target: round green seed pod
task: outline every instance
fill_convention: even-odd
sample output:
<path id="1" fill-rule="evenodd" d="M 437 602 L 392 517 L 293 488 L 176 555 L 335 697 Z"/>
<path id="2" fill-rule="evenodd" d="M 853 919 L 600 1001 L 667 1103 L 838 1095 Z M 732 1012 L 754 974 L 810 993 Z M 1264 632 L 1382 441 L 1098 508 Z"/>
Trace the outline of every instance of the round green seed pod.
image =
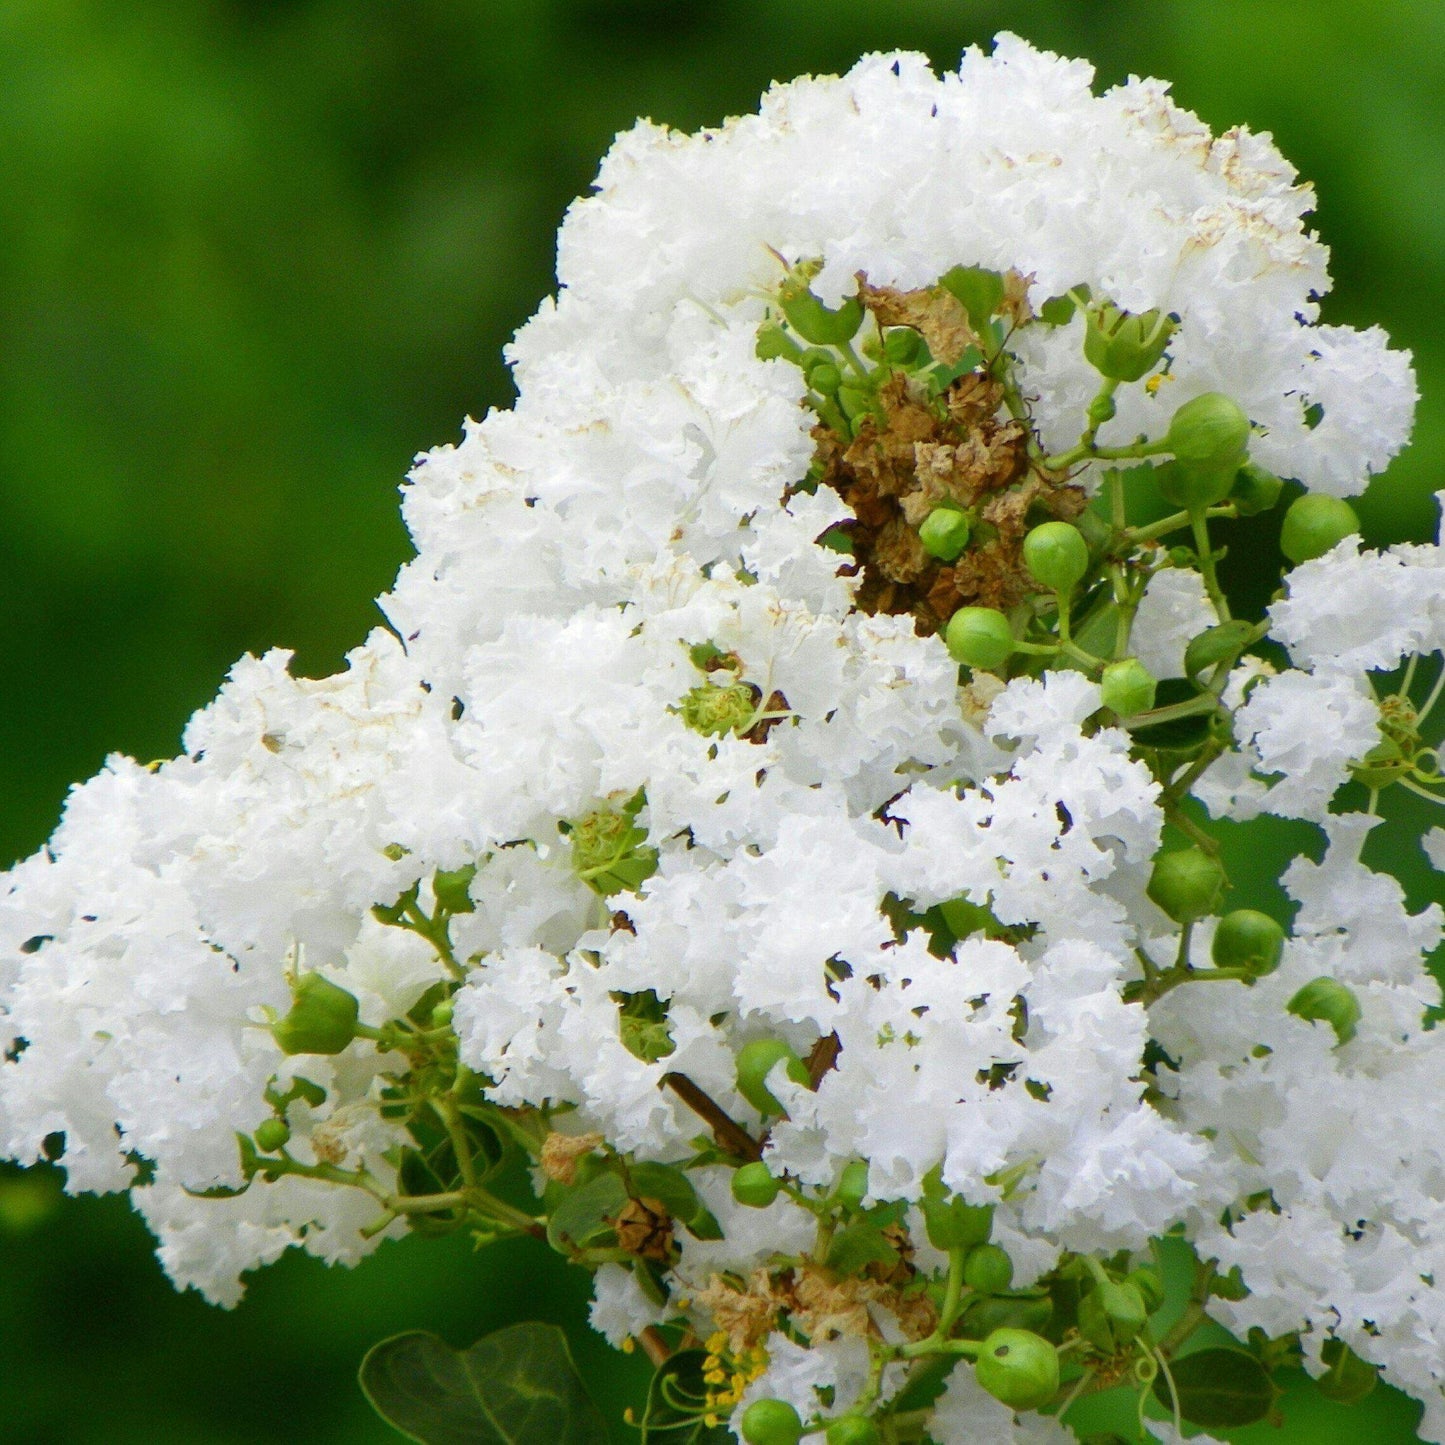
<path id="1" fill-rule="evenodd" d="M 869 1166 L 865 1160 L 853 1160 L 844 1167 L 835 1192 L 835 1196 L 839 1203 L 851 1210 L 856 1210 L 861 1207 L 868 1190 Z"/>
<path id="2" fill-rule="evenodd" d="M 1059 1388 L 1060 1372 L 1057 1350 L 1049 1341 L 1030 1331 L 1002 1327 L 994 1331 L 985 1339 L 975 1363 L 977 1383 L 993 1397 L 1014 1410 L 1038 1409 L 1055 1396 Z"/>
<path id="3" fill-rule="evenodd" d="M 1025 537 L 1022 549 L 1023 559 L 1030 573 L 1045 587 L 1064 595 L 1071 593 L 1088 570 L 1089 560 L 1088 545 L 1079 529 L 1066 522 L 1054 521 L 1033 528 Z"/>
<path id="4" fill-rule="evenodd" d="M 1078 1309 L 1078 1326 L 1081 1334 L 1098 1348 L 1110 1354 L 1118 1353 L 1136 1338 L 1147 1322 L 1148 1310 L 1141 1292 L 1135 1285 L 1110 1280 L 1096 1285 L 1080 1302 Z"/>
<path id="5" fill-rule="evenodd" d="M 990 1243 L 982 1243 L 971 1248 L 965 1260 L 963 1278 L 968 1287 L 978 1293 L 991 1295 L 1005 1292 L 1012 1283 L 1014 1270 L 1011 1258 L 1001 1247 Z"/>
<path id="6" fill-rule="evenodd" d="M 1101 678 L 1101 695 L 1103 704 L 1120 717 L 1130 717 L 1153 708 L 1158 683 L 1137 658 L 1130 657 L 1109 663 L 1103 670 Z"/>
<path id="7" fill-rule="evenodd" d="M 1247 970 L 1253 977 L 1265 977 L 1277 969 L 1281 960 L 1285 938 L 1284 930 L 1274 919 L 1259 911 L 1250 909 L 1237 909 L 1227 914 L 1219 921 L 1211 946 L 1211 957 L 1216 966 L 1223 968 L 1239 968 Z"/>
<path id="8" fill-rule="evenodd" d="M 1252 516 L 1268 510 L 1276 504 L 1281 494 L 1284 484 L 1281 478 L 1252 462 L 1247 462 L 1237 471 L 1228 496 L 1241 516 Z"/>
<path id="9" fill-rule="evenodd" d="M 284 1147 L 290 1140 L 291 1132 L 285 1121 L 279 1118 L 269 1118 L 259 1124 L 253 1133 L 253 1140 L 257 1149 L 262 1152 L 269 1153 L 277 1151 Z"/>
<path id="10" fill-rule="evenodd" d="M 1223 496 L 1233 484 L 1235 474 L 1245 461 L 1250 435 L 1248 415 L 1229 397 L 1219 392 L 1209 392 L 1196 397 L 1180 406 L 1171 419 L 1166 441 L 1177 465 L 1186 472 L 1215 474 L 1222 471 L 1227 474 Z"/>
<path id="11" fill-rule="evenodd" d="M 966 1248 L 986 1244 L 991 1234 L 994 1210 L 992 1205 L 973 1206 L 958 1196 L 942 1198 L 925 1194 L 921 1201 L 927 1237 L 935 1248 L 943 1250 Z"/>
<path id="12" fill-rule="evenodd" d="M 1173 920 L 1183 925 L 1218 911 L 1228 880 L 1222 864 L 1195 846 L 1158 854 L 1145 892 Z"/>
<path id="13" fill-rule="evenodd" d="M 1285 512 L 1280 539 L 1281 550 L 1291 562 L 1297 564 L 1323 556 L 1347 537 L 1360 531 L 1359 519 L 1353 508 L 1343 499 L 1321 494 L 1307 494 L 1296 499 Z"/>
<path id="14" fill-rule="evenodd" d="M 919 333 L 908 327 L 896 327 L 888 331 L 884 337 L 883 354 L 886 360 L 893 365 L 908 367 L 919 357 L 921 339 Z"/>
<path id="15" fill-rule="evenodd" d="M 944 507 L 934 509 L 924 520 L 919 529 L 919 537 L 926 552 L 938 560 L 952 562 L 964 551 L 970 538 L 971 528 L 967 515 L 959 510 Z"/>
<path id="16" fill-rule="evenodd" d="M 1328 976 L 1320 976 L 1304 985 L 1288 1002 L 1287 1009 L 1291 1014 L 1311 1022 L 1322 1021 L 1329 1023 L 1336 1033 L 1338 1044 L 1347 1043 L 1354 1037 L 1362 1012 L 1358 999 L 1349 987 Z"/>
<path id="17" fill-rule="evenodd" d="M 748 1445 L 796 1445 L 802 1434 L 802 1421 L 793 1406 L 784 1401 L 765 1397 L 752 1403 L 744 1413 L 741 1422 L 741 1435 Z"/>
<path id="18" fill-rule="evenodd" d="M 964 607 L 955 612 L 949 620 L 944 635 L 945 644 L 953 659 L 972 668 L 998 672 L 1005 664 L 1014 651 L 1014 639 L 1008 619 L 996 609 L 981 607 Z"/>
<path id="19" fill-rule="evenodd" d="M 780 1191 L 779 1181 L 770 1173 L 766 1164 L 759 1160 L 742 1165 L 735 1170 L 731 1182 L 731 1191 L 735 1200 L 742 1205 L 753 1208 L 766 1208 L 776 1200 Z"/>
<path id="20" fill-rule="evenodd" d="M 299 975 L 292 985 L 293 1003 L 286 1016 L 272 1025 L 271 1033 L 285 1054 L 336 1054 L 346 1048 L 356 1036 L 359 1008 L 357 999 L 344 989 L 316 973 Z"/>
<path id="21" fill-rule="evenodd" d="M 778 1039 L 759 1039 L 744 1045 L 737 1057 L 737 1081 L 739 1093 L 763 1115 L 779 1115 L 786 1112 L 766 1085 L 767 1076 L 780 1061 L 785 1061 L 787 1077 L 805 1087 L 810 1081 L 806 1067 L 789 1045 Z"/>
<path id="22" fill-rule="evenodd" d="M 827 1445 L 879 1445 L 881 1435 L 878 1426 L 872 1421 L 860 1415 L 847 1415 L 828 1424 L 825 1436 Z"/>
<path id="23" fill-rule="evenodd" d="M 807 380 L 810 387 L 821 394 L 830 395 L 838 390 L 842 382 L 841 369 L 831 361 L 823 361 L 808 368 Z"/>

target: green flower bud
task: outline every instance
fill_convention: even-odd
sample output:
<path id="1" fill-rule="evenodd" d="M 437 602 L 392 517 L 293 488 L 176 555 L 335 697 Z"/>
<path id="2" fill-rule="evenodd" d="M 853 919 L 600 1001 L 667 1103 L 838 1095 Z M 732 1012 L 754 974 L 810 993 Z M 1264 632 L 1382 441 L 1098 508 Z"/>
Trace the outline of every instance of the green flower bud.
<path id="1" fill-rule="evenodd" d="M 286 1122 L 279 1118 L 269 1118 L 260 1123 L 254 1131 L 253 1138 L 255 1146 L 260 1152 L 267 1153 L 276 1152 L 285 1146 L 290 1140 L 291 1132 Z"/>
<path id="2" fill-rule="evenodd" d="M 865 313 L 862 303 L 855 297 L 846 298 L 836 310 L 828 307 L 802 282 L 794 279 L 784 283 L 778 294 L 778 303 L 789 325 L 806 341 L 815 345 L 840 345 L 851 340 L 861 327 Z"/>
<path id="3" fill-rule="evenodd" d="M 811 1082 L 806 1067 L 789 1046 L 780 1039 L 766 1038 L 753 1041 L 743 1046 L 737 1057 L 737 1087 L 744 1098 L 763 1115 L 781 1115 L 786 1111 L 766 1086 L 767 1076 L 780 1061 L 785 1061 L 787 1077 L 804 1087 Z"/>
<path id="4" fill-rule="evenodd" d="M 1287 1008 L 1290 1013 L 1310 1022 L 1327 1021 L 1334 1030 L 1339 1044 L 1347 1043 L 1354 1037 L 1362 1012 L 1358 999 L 1349 987 L 1328 976 L 1320 976 L 1305 985 L 1288 1001 Z"/>
<path id="5" fill-rule="evenodd" d="M 434 1006 L 430 1015 L 430 1024 L 432 1028 L 437 1029 L 447 1028 L 451 1025 L 454 1015 L 454 1002 L 450 999 L 446 999 Z"/>
<path id="6" fill-rule="evenodd" d="M 1285 512 L 1279 547 L 1290 561 L 1297 564 L 1323 556 L 1344 539 L 1359 532 L 1360 524 L 1354 509 L 1343 499 L 1321 494 L 1307 494 L 1296 499 Z"/>
<path id="7" fill-rule="evenodd" d="M 684 696 L 677 710 L 685 726 L 703 736 L 723 736 L 745 727 L 755 714 L 757 706 L 757 692 L 749 685 L 740 681 L 724 686 L 709 682 L 705 682 L 693 688 Z"/>
<path id="8" fill-rule="evenodd" d="M 759 1160 L 741 1166 L 735 1170 L 731 1182 L 731 1189 L 734 1199 L 740 1204 L 753 1208 L 766 1208 L 776 1200 L 780 1191 L 779 1181 L 771 1175 L 766 1164 Z"/>
<path id="9" fill-rule="evenodd" d="M 741 1423 L 741 1434 L 747 1445 L 796 1445 L 802 1434 L 802 1420 L 792 1405 L 774 1398 L 766 1398 L 755 1401 L 744 1412 Z"/>
<path id="10" fill-rule="evenodd" d="M 466 865 L 456 870 L 437 870 L 433 878 L 433 893 L 439 906 L 453 914 L 471 913 L 475 911 L 475 905 L 470 895 L 470 885 L 477 873 L 476 865 Z"/>
<path id="11" fill-rule="evenodd" d="M 1285 937 L 1284 930 L 1274 919 L 1259 911 L 1250 909 L 1237 909 L 1227 914 L 1219 921 L 1211 946 L 1211 957 L 1216 966 L 1223 968 L 1239 968 L 1247 970 L 1253 977 L 1265 977 L 1278 968 L 1282 955 Z"/>
<path id="12" fill-rule="evenodd" d="M 1146 890 L 1148 896 L 1173 920 L 1183 925 L 1218 911 L 1228 878 L 1222 864 L 1196 847 L 1160 853 L 1156 858 Z"/>
<path id="13" fill-rule="evenodd" d="M 970 538 L 971 528 L 969 520 L 965 513 L 953 508 L 942 507 L 933 510 L 924 520 L 919 529 L 919 536 L 925 550 L 929 555 L 946 562 L 952 562 L 963 552 Z"/>
<path id="14" fill-rule="evenodd" d="M 1246 462 L 1236 473 L 1228 496 L 1241 516 L 1252 516 L 1268 510 L 1278 502 L 1284 485 L 1283 480 L 1252 462 Z"/>
<path id="15" fill-rule="evenodd" d="M 838 366 L 830 361 L 823 361 L 810 366 L 806 374 L 809 387 L 822 394 L 831 395 L 838 390 L 842 382 L 842 375 Z"/>
<path id="16" fill-rule="evenodd" d="M 271 1031 L 278 1046 L 287 1054 L 336 1054 L 346 1048 L 356 1036 L 359 1006 L 355 996 L 316 973 L 307 973 L 296 978 L 292 985 L 293 1004 L 286 1016 L 273 1024 Z"/>
<path id="17" fill-rule="evenodd" d="M 1087 572 L 1089 563 L 1088 545 L 1079 529 L 1066 522 L 1054 521 L 1033 528 L 1025 537 L 1022 549 L 1023 559 L 1030 572 L 1044 586 L 1063 595 L 1069 594 Z"/>
<path id="18" fill-rule="evenodd" d="M 1159 362 L 1178 323 L 1174 318 L 1155 309 L 1142 313 L 1130 313 L 1106 302 L 1087 311 L 1084 352 L 1089 363 L 1105 377 L 1122 382 L 1133 382 L 1140 379 Z"/>
<path id="19" fill-rule="evenodd" d="M 570 840 L 573 868 L 579 878 L 602 897 L 622 891 L 638 891 L 643 883 L 656 872 L 659 854 L 655 848 L 646 845 L 647 831 L 634 821 L 645 803 L 645 794 L 640 790 L 619 808 L 603 807 L 576 820 L 569 820 L 558 826 Z"/>
<path id="20" fill-rule="evenodd" d="M 846 1415 L 830 1423 L 827 1428 L 825 1438 L 828 1445 L 879 1445 L 882 1435 L 874 1422 L 860 1415 Z"/>
<path id="21" fill-rule="evenodd" d="M 1108 1354 L 1116 1354 L 1136 1338 L 1147 1322 L 1148 1311 L 1142 1292 L 1132 1283 L 1118 1283 L 1111 1280 L 1097 1284 L 1080 1302 L 1078 1309 L 1078 1327 L 1084 1338 Z"/>
<path id="22" fill-rule="evenodd" d="M 1157 684 L 1154 678 L 1137 658 L 1131 657 L 1109 663 L 1103 670 L 1101 681 L 1102 703 L 1120 717 L 1131 717 L 1154 706 Z"/>
<path id="23" fill-rule="evenodd" d="M 935 1248 L 946 1251 L 956 1248 L 967 1248 L 987 1243 L 991 1234 L 994 1210 L 992 1205 L 978 1206 L 970 1205 L 959 1196 L 943 1197 L 925 1192 L 921 1202 L 927 1236 Z"/>
<path id="24" fill-rule="evenodd" d="M 971 1248 L 964 1262 L 964 1283 L 977 1293 L 990 1295 L 1002 1293 L 1008 1289 L 1012 1282 L 1014 1270 L 1010 1256 L 999 1246 L 989 1243 L 982 1243 Z"/>
<path id="25" fill-rule="evenodd" d="M 1334 1402 L 1347 1405 L 1357 1404 L 1372 1392 L 1379 1378 L 1376 1367 L 1355 1354 L 1345 1342 L 1330 1338 L 1323 1343 L 1322 1358 L 1328 1367 L 1327 1372 L 1316 1380 L 1317 1388 L 1324 1397 Z"/>
<path id="26" fill-rule="evenodd" d="M 1144 1303 L 1146 1310 L 1151 1314 L 1163 1305 L 1165 1297 L 1165 1290 L 1162 1278 L 1155 1268 L 1148 1266 L 1142 1266 L 1130 1272 L 1124 1282 L 1137 1289 Z"/>
<path id="27" fill-rule="evenodd" d="M 1014 651 L 1014 641 L 1010 625 L 1003 613 L 991 608 L 970 606 L 959 609 L 950 618 L 943 637 L 949 653 L 954 660 L 975 669 L 1000 671 Z"/>
<path id="28" fill-rule="evenodd" d="M 975 1363 L 976 1382 L 989 1394 L 1014 1410 L 1037 1409 L 1051 1400 L 1059 1389 L 1060 1372 L 1057 1351 L 1049 1341 L 1029 1331 L 1009 1328 L 994 1330 L 984 1341 Z"/>
<path id="29" fill-rule="evenodd" d="M 884 337 L 883 356 L 892 365 L 904 367 L 910 366 L 919 358 L 921 338 L 919 333 L 908 327 L 898 327 L 888 331 Z"/>
<path id="30" fill-rule="evenodd" d="M 1236 402 L 1222 393 L 1210 392 L 1196 397 L 1180 406 L 1171 420 L 1166 441 L 1177 465 L 1183 472 L 1211 476 L 1225 474 L 1222 495 L 1226 495 L 1246 457 L 1250 433 L 1249 419 Z"/>
<path id="31" fill-rule="evenodd" d="M 837 1201 L 850 1210 L 856 1210 L 861 1207 L 868 1190 L 869 1166 L 865 1160 L 853 1160 L 845 1166 L 841 1174 L 835 1194 Z"/>

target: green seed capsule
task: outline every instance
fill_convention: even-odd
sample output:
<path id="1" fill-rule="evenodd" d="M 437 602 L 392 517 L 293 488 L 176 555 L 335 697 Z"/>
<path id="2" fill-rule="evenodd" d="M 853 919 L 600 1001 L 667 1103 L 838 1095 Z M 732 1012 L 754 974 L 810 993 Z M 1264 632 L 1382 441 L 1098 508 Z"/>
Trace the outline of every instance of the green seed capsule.
<path id="1" fill-rule="evenodd" d="M 1228 496 L 1241 516 L 1256 515 L 1272 508 L 1278 501 L 1284 486 L 1282 479 L 1254 463 L 1248 462 L 1237 471 Z"/>
<path id="2" fill-rule="evenodd" d="M 927 1236 L 933 1247 L 943 1250 L 971 1247 L 986 1244 L 990 1237 L 994 1213 L 993 1206 L 973 1206 L 957 1196 L 942 1198 L 925 1193 L 921 1202 Z"/>
<path id="3" fill-rule="evenodd" d="M 1245 460 L 1250 434 L 1249 418 L 1235 401 L 1221 393 L 1211 391 L 1184 403 L 1173 415 L 1167 435 L 1167 444 L 1178 466 L 1187 472 L 1212 474 L 1227 471 L 1225 494 Z"/>
<path id="4" fill-rule="evenodd" d="M 1141 313 L 1129 313 L 1107 302 L 1087 310 L 1084 343 L 1085 357 L 1104 377 L 1123 382 L 1136 382 L 1156 365 L 1162 356 L 1177 325 L 1173 318 L 1156 309 Z"/>
<path id="5" fill-rule="evenodd" d="M 1290 1013 L 1308 1021 L 1326 1021 L 1334 1029 L 1339 1044 L 1347 1043 L 1354 1037 L 1362 1012 L 1358 999 L 1350 988 L 1327 976 L 1320 976 L 1305 985 L 1288 1001 L 1287 1008 Z"/>
<path id="6" fill-rule="evenodd" d="M 1042 585 L 1062 595 L 1070 594 L 1088 570 L 1089 560 L 1088 546 L 1081 532 L 1069 523 L 1054 521 L 1033 528 L 1024 539 L 1022 551 L 1024 561 L 1030 572 Z"/>
<path id="7" fill-rule="evenodd" d="M 883 356 L 892 365 L 906 367 L 912 365 L 919 355 L 921 338 L 917 332 L 907 327 L 898 327 L 888 331 L 885 336 L 883 346 Z"/>
<path id="8" fill-rule="evenodd" d="M 1132 1283 L 1118 1283 L 1112 1280 L 1098 1284 L 1080 1302 L 1078 1310 L 1078 1325 L 1081 1334 L 1098 1348 L 1110 1354 L 1116 1354 L 1136 1338 L 1147 1322 L 1148 1310 L 1141 1291 Z"/>
<path id="9" fill-rule="evenodd" d="M 841 1174 L 835 1195 L 838 1202 L 852 1211 L 860 1208 L 867 1194 L 869 1173 L 869 1167 L 866 1161 L 854 1160 L 845 1166 Z"/>
<path id="10" fill-rule="evenodd" d="M 1014 651 L 1014 640 L 1008 619 L 998 610 L 982 607 L 964 607 L 954 613 L 947 624 L 944 636 L 946 646 L 954 660 L 977 670 L 1000 671 Z"/>
<path id="11" fill-rule="evenodd" d="M 315 972 L 298 976 L 292 986 L 293 1004 L 286 1016 L 272 1025 L 271 1033 L 285 1054 L 336 1054 L 346 1048 L 356 1036 L 359 1008 L 357 998 Z"/>
<path id="12" fill-rule="evenodd" d="M 919 536 L 925 551 L 939 560 L 952 563 L 964 550 L 970 538 L 971 528 L 967 514 L 952 508 L 936 508 L 926 517 L 919 529 Z"/>
<path id="13" fill-rule="evenodd" d="M 1216 966 L 1223 968 L 1243 968 L 1255 977 L 1265 977 L 1277 969 L 1281 960 L 1285 937 L 1283 928 L 1272 918 L 1256 909 L 1238 909 L 1227 914 L 1219 921 L 1211 946 L 1211 957 Z"/>
<path id="14" fill-rule="evenodd" d="M 1103 704 L 1120 717 L 1131 717 L 1154 706 L 1157 684 L 1154 678 L 1137 658 L 1132 657 L 1112 662 L 1104 668 L 1101 679 L 1101 695 Z"/>
<path id="15" fill-rule="evenodd" d="M 1280 538 L 1281 549 L 1290 561 L 1297 564 L 1323 556 L 1348 536 L 1359 533 L 1360 527 L 1357 515 L 1349 504 L 1340 498 L 1317 494 L 1307 494 L 1296 499 L 1286 511 Z"/>
<path id="16" fill-rule="evenodd" d="M 1183 925 L 1218 911 L 1228 880 L 1222 863 L 1194 847 L 1158 854 L 1145 892 L 1173 920 Z"/>
<path id="17" fill-rule="evenodd" d="M 1037 1409 L 1052 1399 L 1058 1391 L 1060 1375 L 1058 1355 L 1054 1346 L 1041 1336 L 1025 1330 L 1002 1328 L 991 1333 L 984 1341 L 975 1363 L 977 1383 L 993 1397 L 1014 1410 Z"/>
<path id="18" fill-rule="evenodd" d="M 860 1415 L 847 1415 L 828 1424 L 825 1437 L 827 1445 L 879 1445 L 881 1435 L 877 1425 L 872 1421 Z"/>
<path id="19" fill-rule="evenodd" d="M 1014 1270 L 1010 1256 L 999 1246 L 989 1243 L 975 1245 L 965 1258 L 963 1278 L 968 1287 L 980 1294 L 994 1295 L 1006 1291 L 1012 1283 Z"/>
<path id="20" fill-rule="evenodd" d="M 812 389 L 824 395 L 830 395 L 837 392 L 842 382 L 842 375 L 839 367 L 829 360 L 812 365 L 807 372 L 807 382 Z"/>
<path id="21" fill-rule="evenodd" d="M 751 1208 L 766 1208 L 776 1200 L 780 1191 L 779 1181 L 771 1175 L 766 1164 L 759 1160 L 741 1166 L 735 1170 L 731 1182 L 731 1192 L 738 1203 Z"/>
<path id="22" fill-rule="evenodd" d="M 285 1121 L 279 1118 L 270 1118 L 259 1124 L 254 1132 L 253 1139 L 256 1147 L 260 1152 L 269 1153 L 278 1151 L 290 1141 L 291 1131 Z"/>
<path id="23" fill-rule="evenodd" d="M 802 1434 L 802 1421 L 793 1406 L 781 1400 L 766 1398 L 753 1402 L 744 1413 L 741 1422 L 741 1435 L 748 1445 L 796 1445 Z"/>
<path id="24" fill-rule="evenodd" d="M 780 1039 L 758 1039 L 743 1046 L 737 1058 L 737 1082 L 739 1091 L 748 1102 L 763 1115 L 781 1115 L 786 1111 L 766 1085 L 767 1076 L 780 1061 L 785 1061 L 787 1077 L 805 1087 L 810 1081 L 806 1067 L 789 1046 Z"/>

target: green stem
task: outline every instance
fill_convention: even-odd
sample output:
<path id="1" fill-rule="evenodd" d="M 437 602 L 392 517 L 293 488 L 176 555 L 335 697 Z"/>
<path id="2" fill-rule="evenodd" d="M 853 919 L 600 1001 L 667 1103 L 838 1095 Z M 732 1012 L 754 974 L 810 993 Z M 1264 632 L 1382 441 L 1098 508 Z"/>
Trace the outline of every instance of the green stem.
<path id="1" fill-rule="evenodd" d="M 1209 537 L 1206 517 L 1204 509 L 1193 509 L 1189 518 L 1206 590 L 1220 622 L 1224 623 L 1231 620 L 1229 605 L 1219 583 Z"/>
<path id="2" fill-rule="evenodd" d="M 1181 530 L 1190 525 L 1191 515 L 1188 511 L 1179 511 L 1147 525 L 1125 529 L 1122 536 L 1126 542 L 1137 544 L 1154 540 L 1171 532 Z M 1232 519 L 1239 515 L 1234 504 L 1223 504 L 1204 509 L 1204 517 L 1211 519 L 1223 518 Z"/>

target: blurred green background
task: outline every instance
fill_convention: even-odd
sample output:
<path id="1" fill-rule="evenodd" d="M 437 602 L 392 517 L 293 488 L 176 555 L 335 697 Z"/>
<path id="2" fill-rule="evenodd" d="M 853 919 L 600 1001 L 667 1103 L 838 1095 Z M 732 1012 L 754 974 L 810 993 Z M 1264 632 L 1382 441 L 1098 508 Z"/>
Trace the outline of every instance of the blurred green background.
<path id="1" fill-rule="evenodd" d="M 844 68 L 868 48 L 922 48 L 942 67 L 1001 27 L 1095 62 L 1105 83 L 1139 71 L 1173 79 L 1177 97 L 1213 125 L 1268 129 L 1320 192 L 1317 225 L 1335 253 L 1326 320 L 1383 326 L 1416 356 L 1423 394 L 1414 449 L 1375 484 L 1361 509 L 1373 541 L 1430 538 L 1445 446 L 1445 124 L 1445 5 L 1423 0 L 586 0 L 6 0 L 0 11 L 0 437 L 0 862 L 33 851 L 51 831 L 65 788 L 115 748 L 145 758 L 174 753 L 184 721 L 242 651 L 290 645 L 305 673 L 328 672 L 376 619 L 372 601 L 408 554 L 394 489 L 415 451 L 456 436 L 461 417 L 510 402 L 499 348 L 552 285 L 553 235 L 568 200 L 586 187 L 613 134 L 640 113 L 689 129 L 750 108 L 771 79 Z M 12 1445 L 362 1445 L 399 1439 L 370 1416 L 351 1380 L 365 1346 L 395 1330 L 426 1325 L 461 1343 L 518 1317 L 579 1321 L 584 1280 L 528 1250 L 472 1255 L 464 1244 L 391 1244 L 354 1273 L 291 1259 L 257 1277 L 243 1306 L 227 1315 L 168 1289 L 139 1224 L 119 1200 L 60 1201 L 53 1174 L 0 1177 L 0 1438 Z M 1322 1420 L 1291 1404 L 1286 1432 L 1241 1431 L 1240 1441 L 1410 1441 L 1411 1406 L 1380 1391 L 1355 1414 Z M 576 1331 L 584 1368 L 615 1417 L 641 1369 Z M 1415 902 L 1440 891 L 1417 857 L 1400 856 Z"/>

